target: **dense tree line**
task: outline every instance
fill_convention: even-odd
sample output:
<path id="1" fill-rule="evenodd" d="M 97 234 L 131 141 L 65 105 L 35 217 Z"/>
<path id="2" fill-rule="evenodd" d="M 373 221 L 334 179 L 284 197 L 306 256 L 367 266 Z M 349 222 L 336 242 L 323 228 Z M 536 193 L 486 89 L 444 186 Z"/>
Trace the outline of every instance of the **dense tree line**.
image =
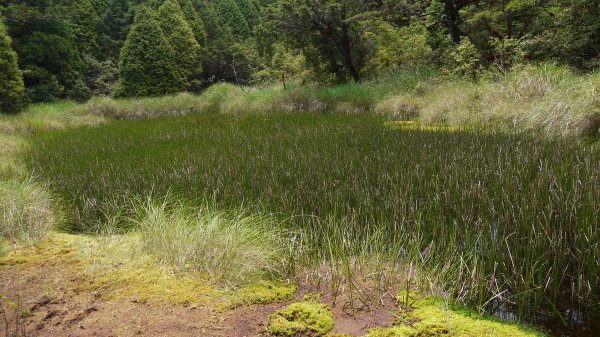
<path id="1" fill-rule="evenodd" d="M 511 0 L 491 1 L 445 0 L 91 0 L 0 0 L 0 110 L 7 112 L 17 111 L 24 103 L 50 101 L 63 98 L 84 101 L 95 95 L 112 95 L 120 97 L 159 95 L 183 91 L 198 91 L 214 82 L 225 81 L 243 84 L 254 81 L 284 81 L 292 77 L 321 81 L 357 81 L 386 73 L 429 65 L 463 76 L 476 77 L 485 69 L 507 70 L 516 63 L 534 61 L 554 61 L 585 71 L 592 71 L 600 66 L 600 0 Z"/>

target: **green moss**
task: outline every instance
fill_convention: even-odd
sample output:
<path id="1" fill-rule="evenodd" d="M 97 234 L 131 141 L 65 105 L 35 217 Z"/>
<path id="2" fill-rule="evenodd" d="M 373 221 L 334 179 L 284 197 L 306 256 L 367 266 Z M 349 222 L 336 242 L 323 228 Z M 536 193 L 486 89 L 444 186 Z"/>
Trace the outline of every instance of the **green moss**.
<path id="1" fill-rule="evenodd" d="M 297 292 L 297 286 L 293 284 L 278 284 L 268 281 L 264 281 L 259 283 L 250 285 L 240 289 L 239 292 L 240 297 L 243 303 L 248 304 L 267 304 L 279 302 L 289 299 Z"/>
<path id="2" fill-rule="evenodd" d="M 294 336 L 304 334 L 308 334 L 323 335 L 331 330 L 334 326 L 333 315 L 326 305 L 310 301 L 294 303 L 282 309 L 278 310 L 270 316 L 270 321 L 269 332 L 274 335 L 285 336 Z"/>
<path id="3" fill-rule="evenodd" d="M 542 334 L 517 324 L 483 316 L 461 308 L 448 308 L 445 302 L 439 299 L 428 297 L 420 297 L 414 293 L 401 292 L 398 296 L 401 308 L 408 304 L 410 310 L 402 315 L 399 321 L 400 326 L 389 328 L 375 328 L 369 331 L 366 337 L 416 337 L 439 336 L 473 337 L 482 336 L 507 337 L 521 337 L 542 336 Z"/>
<path id="4" fill-rule="evenodd" d="M 414 331 L 411 327 L 403 326 L 397 326 L 399 327 L 385 328 L 373 328 L 367 333 L 366 337 L 396 337 L 415 336 Z"/>

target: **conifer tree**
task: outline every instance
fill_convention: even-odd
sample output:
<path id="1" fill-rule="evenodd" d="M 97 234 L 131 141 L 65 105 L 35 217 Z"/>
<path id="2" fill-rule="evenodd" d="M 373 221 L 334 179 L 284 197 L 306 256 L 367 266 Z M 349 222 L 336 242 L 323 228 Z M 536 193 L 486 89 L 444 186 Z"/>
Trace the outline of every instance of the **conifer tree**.
<path id="1" fill-rule="evenodd" d="M 185 19 L 177 0 L 166 0 L 160 7 L 158 13 L 158 20 L 161 28 L 165 36 L 168 40 L 176 55 L 176 62 L 180 72 L 186 76 L 186 79 L 190 79 L 193 74 L 198 74 L 201 72 L 200 57 L 200 46 L 197 41 L 192 30 Z"/>
<path id="2" fill-rule="evenodd" d="M 252 0 L 235 0 L 238 7 L 246 20 L 248 25 L 251 32 L 253 31 L 255 25 L 258 23 L 259 17 L 258 5 Z"/>
<path id="3" fill-rule="evenodd" d="M 115 90 L 114 96 L 121 97 L 155 96 L 175 93 L 184 90 L 186 85 L 185 75 L 181 73 L 176 62 L 177 56 L 161 29 L 155 14 L 149 8 L 140 7 L 120 54 L 119 70 L 120 82 Z"/>
<path id="4" fill-rule="evenodd" d="M 240 9 L 234 0 L 216 0 L 213 4 L 219 17 L 220 24 L 229 27 L 234 37 L 235 37 L 239 40 L 243 40 L 249 37 L 251 31 L 249 25 Z"/>
<path id="5" fill-rule="evenodd" d="M 101 13 L 101 20 L 98 26 L 98 37 L 104 58 L 109 57 L 116 60 L 119 55 L 119 51 L 123 44 L 127 36 L 128 31 L 132 22 L 133 16 L 132 11 L 127 0 L 109 0 L 105 8 Z"/>
<path id="6" fill-rule="evenodd" d="M 205 47 L 207 43 L 207 35 L 204 23 L 200 15 L 190 0 L 178 0 L 178 2 L 187 22 L 192 30 L 197 41 L 201 47 Z"/>
<path id="7" fill-rule="evenodd" d="M 22 73 L 18 67 L 17 56 L 11 45 L 12 41 L 8 33 L 2 17 L 0 17 L 0 113 L 12 113 L 16 112 L 22 107 L 24 92 L 24 85 Z"/>
<path id="8" fill-rule="evenodd" d="M 91 1 L 92 0 L 79 0 L 72 3 L 67 9 L 67 14 L 71 22 L 74 36 L 77 43 L 78 50 L 81 52 L 93 55 L 97 55 L 99 48 L 97 32 L 97 27 L 100 23 L 100 18 L 97 14 Z"/>

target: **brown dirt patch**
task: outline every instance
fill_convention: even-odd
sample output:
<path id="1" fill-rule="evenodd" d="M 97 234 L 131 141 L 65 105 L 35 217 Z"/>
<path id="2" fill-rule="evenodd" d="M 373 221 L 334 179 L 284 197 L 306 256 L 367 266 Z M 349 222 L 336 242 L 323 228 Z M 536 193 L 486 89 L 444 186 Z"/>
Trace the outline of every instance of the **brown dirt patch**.
<path id="1" fill-rule="evenodd" d="M 163 300 L 140 298 L 133 295 L 110 296 L 103 287 L 95 288 L 94 276 L 84 273 L 85 263 L 76 257 L 76 246 L 61 241 L 60 246 L 46 246 L 28 253 L 25 257 L 0 258 L 0 296 L 19 304 L 19 310 L 13 310 L 13 315 L 25 313 L 23 321 L 28 336 L 171 336 L 247 337 L 254 336 L 266 336 L 269 317 L 274 311 L 292 302 L 266 305 L 243 305 L 228 309 L 222 305 L 227 299 L 206 301 L 195 304 L 175 304 L 167 298 Z M 365 334 L 368 329 L 377 326 L 390 326 L 394 319 L 393 311 L 396 307 L 392 295 L 377 296 L 372 289 L 362 288 L 365 297 L 378 298 L 379 303 L 365 303 L 355 298 L 349 298 L 343 290 L 338 296 L 332 295 L 328 282 L 313 282 L 306 279 L 299 282 L 298 300 L 309 294 L 331 307 L 336 324 L 333 332 L 343 332 L 357 336 Z M 6 336 L 3 324 L 0 318 L 0 336 Z"/>

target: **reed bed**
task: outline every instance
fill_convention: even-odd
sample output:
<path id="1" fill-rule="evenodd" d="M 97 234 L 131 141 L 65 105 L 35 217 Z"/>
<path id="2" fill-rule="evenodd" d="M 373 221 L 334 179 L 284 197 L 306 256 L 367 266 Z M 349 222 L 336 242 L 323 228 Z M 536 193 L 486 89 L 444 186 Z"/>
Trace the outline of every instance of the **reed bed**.
<path id="1" fill-rule="evenodd" d="M 474 130 L 389 128 L 382 116 L 368 113 L 349 116 L 344 114 L 283 113 L 277 114 L 201 114 L 181 117 L 112 122 L 96 127 L 61 130 L 33 135 L 27 161 L 33 173 L 46 179 L 72 210 L 68 230 L 89 233 L 113 214 L 136 215 L 135 199 L 170 196 L 192 206 L 213 205 L 220 209 L 238 209 L 287 224 L 284 240 L 297 267 L 350 261 L 379 262 L 383 271 L 396 264 L 411 264 L 422 272 L 421 284 L 444 291 L 455 301 L 492 311 L 500 305 L 515 307 L 521 320 L 546 310 L 557 312 L 576 306 L 598 310 L 600 301 L 600 151 L 579 143 L 535 138 L 529 134 L 480 132 Z M 130 221 L 116 224 L 124 231 L 130 229 Z"/>

